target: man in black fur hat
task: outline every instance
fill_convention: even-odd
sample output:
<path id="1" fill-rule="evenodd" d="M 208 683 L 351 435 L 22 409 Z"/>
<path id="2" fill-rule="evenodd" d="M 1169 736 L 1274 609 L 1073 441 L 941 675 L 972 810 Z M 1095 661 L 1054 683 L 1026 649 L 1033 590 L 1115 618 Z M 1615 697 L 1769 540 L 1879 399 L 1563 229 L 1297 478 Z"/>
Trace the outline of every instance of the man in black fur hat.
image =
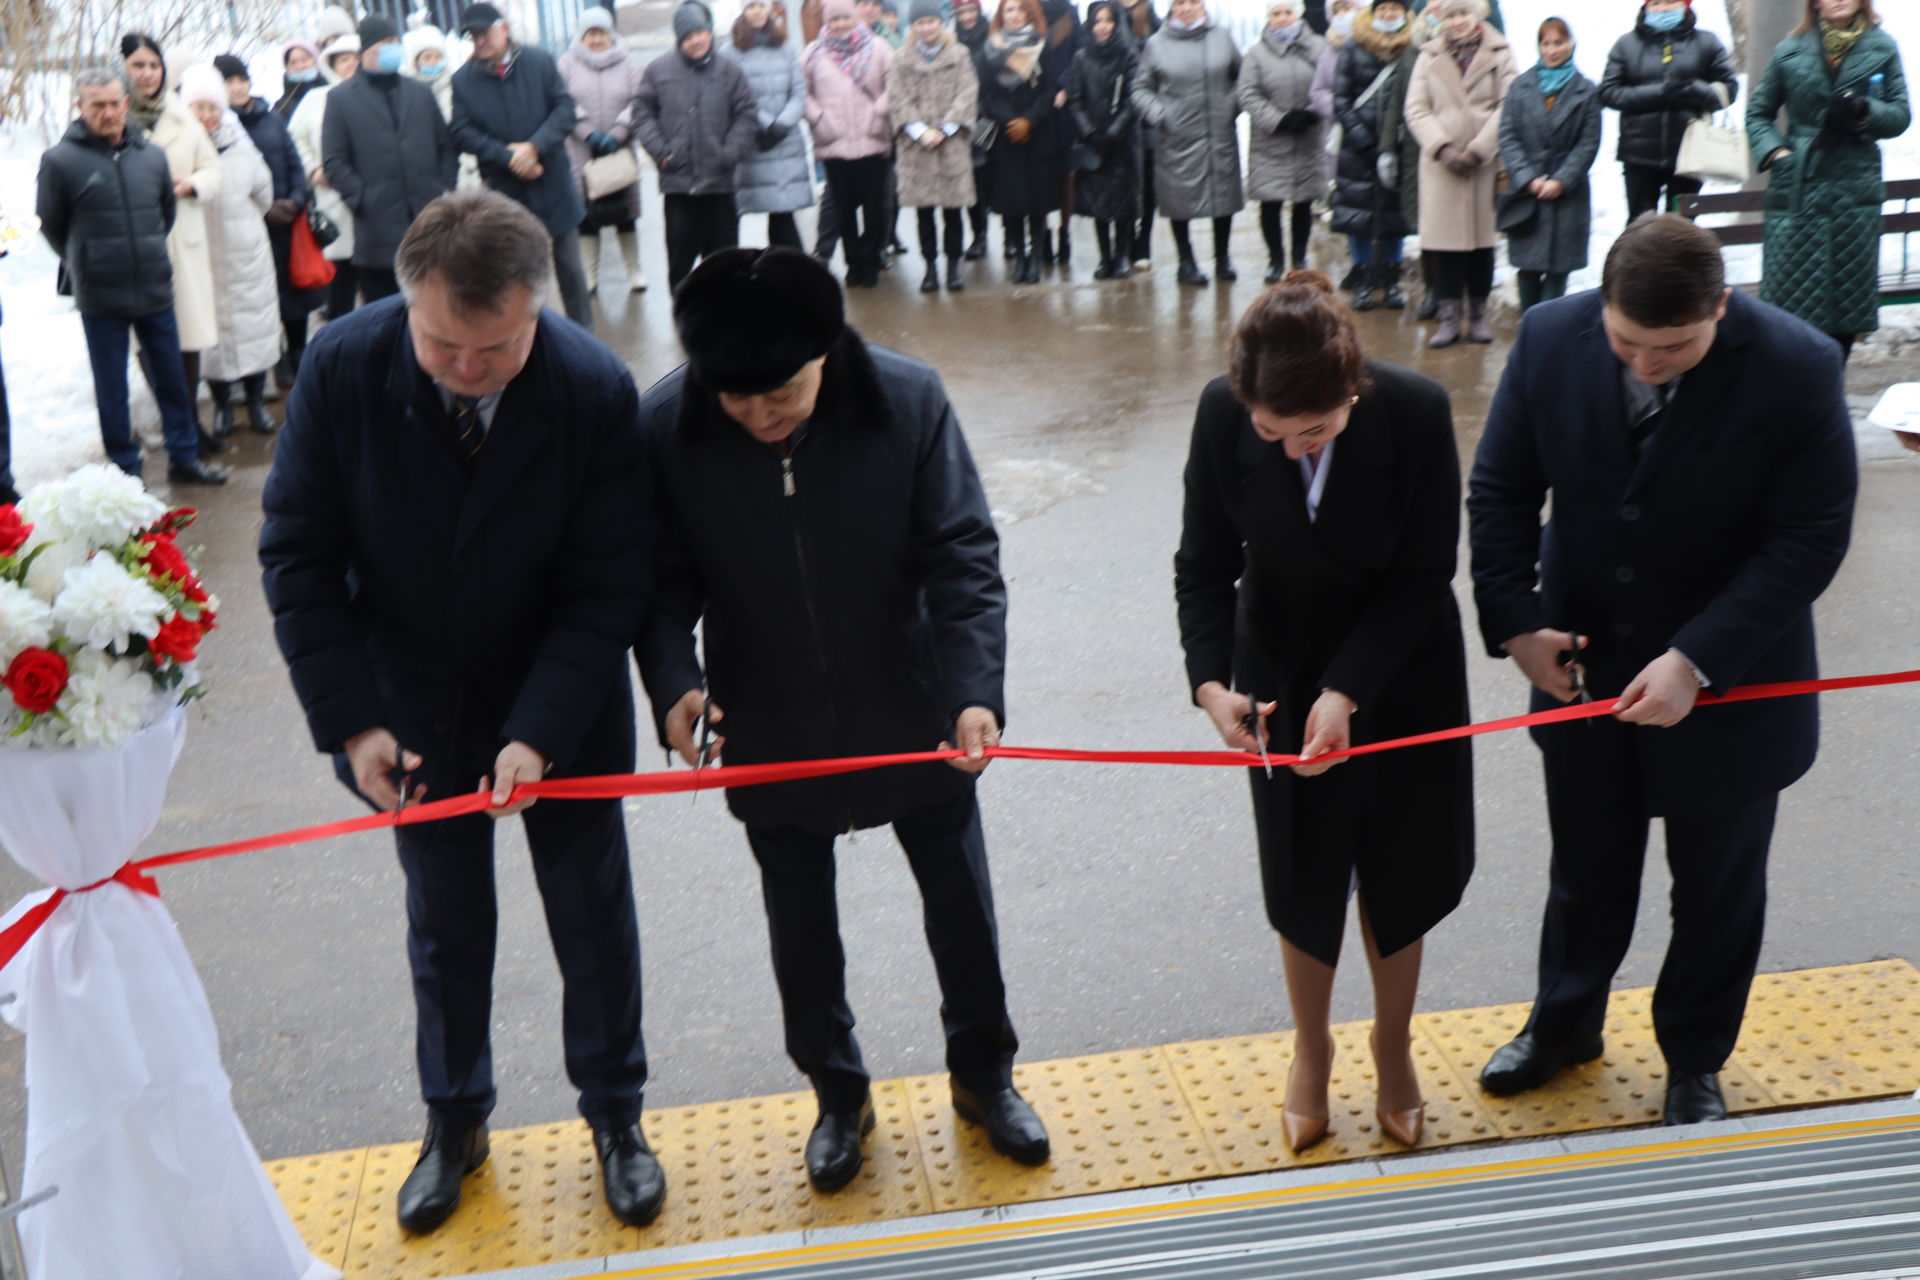
<path id="1" fill-rule="evenodd" d="M 961 429 L 936 373 L 926 365 L 866 342 L 845 323 L 840 287 L 825 266 L 798 250 L 730 248 L 708 257 L 675 295 L 674 319 L 689 361 L 647 392 L 640 411 L 654 465 L 663 540 L 654 613 L 635 651 L 664 743 L 696 764 L 703 712 L 730 765 L 924 751 L 956 744 L 964 758 L 728 791 L 761 868 L 788 1051 L 814 1086 L 820 1113 L 805 1150 L 810 1180 L 822 1191 L 842 1187 L 857 1174 L 875 1114 L 845 992 L 835 893 L 834 839 L 839 833 L 891 823 L 922 891 L 927 936 L 939 978 L 954 1108 L 1013 1160 L 1035 1165 L 1048 1159 L 1047 1131 L 1011 1081 L 1017 1041 L 1007 1009 L 983 835 L 973 784 L 1002 725 L 1006 595 L 990 511 Z M 704 624 L 705 670 L 692 640 L 695 623 Z"/>

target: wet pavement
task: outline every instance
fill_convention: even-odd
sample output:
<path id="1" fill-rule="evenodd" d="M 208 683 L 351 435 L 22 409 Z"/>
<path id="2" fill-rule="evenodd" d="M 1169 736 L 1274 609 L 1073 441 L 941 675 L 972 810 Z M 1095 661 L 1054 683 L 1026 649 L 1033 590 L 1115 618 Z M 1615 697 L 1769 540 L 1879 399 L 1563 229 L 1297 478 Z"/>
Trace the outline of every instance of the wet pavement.
<path id="1" fill-rule="evenodd" d="M 1248 217 L 1234 239 L 1243 279 L 1231 288 L 1179 288 L 1163 229 L 1157 270 L 1127 282 L 1095 283 L 1085 224 L 1070 280 L 1010 289 L 997 253 L 970 269 L 968 292 L 921 297 L 915 256 L 850 301 L 852 320 L 870 338 L 933 362 L 945 378 L 999 513 L 1012 596 L 1009 742 L 1044 746 L 1202 748 L 1213 745 L 1206 721 L 1187 702 L 1170 589 L 1186 440 L 1199 388 L 1222 368 L 1231 322 L 1259 290 L 1264 255 Z M 1288 1025 L 1276 944 L 1261 909 L 1248 807 L 1240 779 L 1222 772 L 999 762 L 982 784 L 1007 974 L 1025 1058 L 1064 1058 L 1108 1048 L 1270 1031 Z M 241 1113 L 267 1157 L 406 1139 L 419 1130 L 400 877 L 387 838 L 366 836 L 166 871 L 161 883 L 208 989 Z M 771 1093 L 799 1087 L 783 1051 L 753 862 L 719 795 L 631 802 L 627 809 L 644 943 L 653 1106 Z M 1774 849 L 1774 902 L 1762 970 L 1784 970 L 1920 953 L 1911 850 L 1920 694 L 1906 688 L 1829 696 L 1822 761 L 1787 797 Z M 271 441 L 240 438 L 229 488 L 179 497 L 201 504 L 202 565 L 223 598 L 222 627 L 205 649 L 212 697 L 200 704 L 152 853 L 349 816 L 357 810 L 310 745 L 270 634 L 252 553 Z M 1513 734 L 1476 743 L 1480 869 L 1461 908 L 1430 939 L 1422 1005 L 1437 1010 L 1528 999 L 1544 880 L 1544 821 L 1534 749 Z M 873 831 L 841 844 L 841 906 L 852 996 L 870 1066 L 881 1077 L 940 1070 L 938 998 L 910 875 L 889 834 Z M 1825 671 L 1843 674 L 1913 667 L 1920 615 L 1911 566 L 1920 550 L 1920 464 L 1879 452 L 1865 466 L 1854 554 L 1819 609 Z M 504 825 L 496 860 L 503 904 L 496 995 L 497 1123 L 523 1126 L 573 1113 L 559 1053 L 559 987 L 518 827 Z M 1452 389 L 1462 455 L 1469 457 L 1505 357 L 1505 344 L 1426 353 L 1411 313 L 1361 317 L 1369 352 L 1438 376 Z M 641 228 L 652 291 L 629 296 L 611 253 L 602 276 L 603 335 L 646 384 L 675 364 L 656 208 Z M 1621 987 L 1651 984 L 1665 943 L 1664 873 L 1653 870 Z M 1524 690 L 1504 663 L 1470 657 L 1477 718 L 1523 710 Z M 17 1036 L 0 1045 L 0 1136 L 16 1161 L 23 1113 Z M 1336 1021 L 1370 1014 L 1356 936 L 1339 980 Z M 1920 375 L 1911 361 L 1863 361 L 1851 388 L 1864 406 L 1884 382 Z M 0 900 L 31 887 L 10 865 L 0 875 Z"/>

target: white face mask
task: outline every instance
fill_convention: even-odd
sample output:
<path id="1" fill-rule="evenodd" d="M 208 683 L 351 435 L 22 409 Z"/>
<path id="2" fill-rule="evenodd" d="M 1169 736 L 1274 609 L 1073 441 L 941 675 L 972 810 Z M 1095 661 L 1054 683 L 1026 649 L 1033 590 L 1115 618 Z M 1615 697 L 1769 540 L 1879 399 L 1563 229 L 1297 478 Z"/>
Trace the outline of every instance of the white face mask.
<path id="1" fill-rule="evenodd" d="M 1350 13 L 1343 13 L 1330 19 L 1329 30 L 1344 36 L 1350 36 L 1354 25 L 1354 15 Z"/>
<path id="2" fill-rule="evenodd" d="M 1404 16 L 1392 19 L 1375 19 L 1372 25 L 1376 31 L 1388 34 L 1396 33 L 1404 28 L 1407 19 Z"/>

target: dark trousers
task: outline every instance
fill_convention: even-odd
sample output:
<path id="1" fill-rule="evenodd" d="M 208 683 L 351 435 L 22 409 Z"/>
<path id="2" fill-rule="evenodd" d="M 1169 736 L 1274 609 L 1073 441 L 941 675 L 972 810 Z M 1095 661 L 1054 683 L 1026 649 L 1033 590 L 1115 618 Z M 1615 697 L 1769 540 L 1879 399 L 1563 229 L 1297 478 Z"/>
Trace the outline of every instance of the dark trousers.
<path id="1" fill-rule="evenodd" d="M 335 261 L 335 277 L 327 287 L 326 300 L 326 318 L 330 320 L 340 318 L 355 309 L 359 287 L 359 272 L 349 260 Z"/>
<path id="2" fill-rule="evenodd" d="M 1485 299 L 1491 295 L 1493 281 L 1495 250 L 1488 248 L 1465 251 L 1429 251 L 1423 254 L 1430 291 L 1439 299 L 1456 301 L 1465 298 Z"/>
<path id="3" fill-rule="evenodd" d="M 567 230 L 552 238 L 552 255 L 555 277 L 565 313 L 571 320 L 589 329 L 593 327 L 593 314 L 581 256 L 580 234 L 577 228 Z"/>
<path id="4" fill-rule="evenodd" d="M 880 155 L 843 160 L 831 159 L 824 161 L 827 183 L 833 202 L 848 274 L 855 279 L 871 279 L 879 274 L 882 252 L 892 234 L 888 205 L 888 182 L 891 170 L 889 156 Z"/>
<path id="5" fill-rule="evenodd" d="M 804 249 L 804 244 L 793 212 L 777 212 L 767 214 L 767 244 L 771 247 L 788 247 L 796 249 Z"/>
<path id="6" fill-rule="evenodd" d="M 1519 271 L 1516 278 L 1519 301 L 1522 312 L 1544 301 L 1555 300 L 1565 296 L 1570 274 L 1566 272 L 1550 273 Z"/>
<path id="7" fill-rule="evenodd" d="M 1229 260 L 1230 239 L 1232 216 L 1228 216 L 1212 218 L 1214 256 L 1217 263 Z M 1180 258 L 1183 263 L 1192 261 L 1194 257 L 1190 236 L 1190 219 L 1169 219 Z"/>
<path id="8" fill-rule="evenodd" d="M 286 343 L 280 366 L 289 379 L 297 374 L 307 341 L 310 314 L 325 296 L 325 290 L 302 290 L 294 287 L 289 276 L 289 259 L 291 244 L 291 227 L 269 225 L 268 231 L 275 262 L 280 315 Z"/>
<path id="9" fill-rule="evenodd" d="M 1590 1038 L 1603 1031 L 1609 986 L 1632 941 L 1651 815 L 1637 799 L 1642 793 L 1637 736 L 1660 731 L 1595 720 L 1544 730 L 1543 755 L 1553 852 L 1540 952 L 1539 987 L 1528 1028 L 1548 1042 Z M 1653 994 L 1652 1012 L 1657 1039 L 1671 1070 L 1716 1073 L 1735 1045 L 1761 945 L 1766 903 L 1766 865 L 1779 795 L 1772 793 L 1699 813 L 1664 818 L 1668 861 L 1672 877 L 1670 945 Z"/>
<path id="10" fill-rule="evenodd" d="M 1142 152 L 1141 181 L 1141 203 L 1142 215 L 1133 241 L 1137 257 L 1142 260 L 1149 259 L 1151 255 L 1151 238 L 1157 203 L 1154 172 L 1154 150 L 1148 149 Z"/>
<path id="11" fill-rule="evenodd" d="M 536 880 L 563 982 L 562 1025 L 567 1076 L 579 1091 L 580 1112 L 593 1128 L 624 1127 L 638 1120 L 647 1070 L 641 1027 L 640 954 L 624 820 L 617 801 L 547 800 L 523 812 Z M 484 1120 L 496 1102 L 490 1042 L 491 994 L 497 930 L 497 908 L 492 856 L 494 820 L 481 814 L 398 828 L 398 856 L 407 881 L 408 946 L 417 1014 L 416 1057 L 423 1097 L 432 1114 L 467 1121 Z M 449 773 L 443 795 L 460 789 Z"/>
<path id="12" fill-rule="evenodd" d="M 721 249 L 735 246 L 738 242 L 738 220 L 733 194 L 725 193 L 714 195 L 663 194 L 663 218 L 668 259 L 669 290 L 675 289 L 701 259 Z"/>
<path id="13" fill-rule="evenodd" d="M 199 429 L 194 410 L 194 394 L 184 373 L 175 314 L 171 307 L 137 318 L 114 316 L 82 316 L 104 449 L 114 463 L 131 474 L 140 474 L 140 447 L 132 436 L 127 375 L 131 333 L 137 334 L 145 357 L 149 378 L 161 414 L 163 435 L 170 460 L 179 464 L 194 464 L 199 458 Z"/>
<path id="14" fill-rule="evenodd" d="M 1297 270 L 1307 265 L 1307 251 L 1312 228 L 1313 208 L 1311 201 L 1298 201 L 1293 204 L 1287 227 L 1289 241 L 1282 240 L 1282 201 L 1262 201 L 1260 209 L 1262 235 L 1268 251 L 1270 264 L 1277 266 L 1287 263 L 1286 251 L 1290 243 L 1293 265 Z"/>
<path id="15" fill-rule="evenodd" d="M 945 234 L 945 256 L 954 259 L 960 258 L 965 248 L 962 226 L 962 211 L 959 207 L 947 208 L 922 207 L 917 210 L 918 237 L 921 254 L 930 261 L 940 256 L 939 230 L 936 226 L 936 214 Z"/>
<path id="16" fill-rule="evenodd" d="M 1009 1086 L 1017 1040 L 1007 1010 L 985 846 L 976 799 L 971 792 L 959 801 L 925 808 L 899 818 L 893 826 L 920 889 L 925 931 L 941 989 L 947 1066 L 955 1081 L 984 1095 Z M 775 977 L 782 999 L 786 1047 L 795 1064 L 811 1079 L 822 1110 L 849 1112 L 867 1095 L 870 1079 L 852 1031 L 856 1020 L 846 998 L 835 885 L 834 837 L 791 828 L 748 828 L 748 840 L 761 869 Z"/>
<path id="17" fill-rule="evenodd" d="M 1672 169 L 1630 164 L 1624 164 L 1623 168 L 1628 209 L 1627 216 L 1629 222 L 1646 212 L 1666 210 L 1671 200 L 1677 196 L 1698 194 L 1703 188 L 1702 180 L 1677 176 Z"/>

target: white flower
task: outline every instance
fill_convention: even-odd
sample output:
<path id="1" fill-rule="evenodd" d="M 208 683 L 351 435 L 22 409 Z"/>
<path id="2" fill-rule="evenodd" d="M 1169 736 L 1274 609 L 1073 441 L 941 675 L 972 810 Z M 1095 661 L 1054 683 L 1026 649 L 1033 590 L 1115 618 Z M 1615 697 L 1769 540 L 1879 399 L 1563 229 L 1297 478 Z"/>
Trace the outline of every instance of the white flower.
<path id="1" fill-rule="evenodd" d="M 0 666 L 4 666 L 23 649 L 46 646 L 51 636 L 52 614 L 48 606 L 28 589 L 10 581 L 0 581 Z"/>
<path id="2" fill-rule="evenodd" d="M 55 732 L 59 745 L 82 747 L 114 746 L 129 740 L 144 724 L 150 714 L 161 702 L 151 678 L 134 660 L 112 658 L 97 650 L 87 649 L 74 655 L 69 685 L 60 699 L 59 709 L 66 717 Z"/>
<path id="3" fill-rule="evenodd" d="M 64 584 L 52 607 L 53 620 L 77 643 L 93 649 L 110 649 L 116 653 L 126 653 L 134 633 L 150 639 L 160 630 L 162 616 L 172 611 L 167 599 L 143 580 L 136 579 L 109 555 L 101 554 L 66 573 Z"/>
<path id="4" fill-rule="evenodd" d="M 77 469 L 62 480 L 35 488 L 21 504 L 22 516 L 38 525 L 45 521 L 49 538 L 76 538 L 93 547 L 116 545 L 159 520 L 167 511 L 164 503 L 144 489 L 140 481 L 110 464 L 92 464 Z"/>

